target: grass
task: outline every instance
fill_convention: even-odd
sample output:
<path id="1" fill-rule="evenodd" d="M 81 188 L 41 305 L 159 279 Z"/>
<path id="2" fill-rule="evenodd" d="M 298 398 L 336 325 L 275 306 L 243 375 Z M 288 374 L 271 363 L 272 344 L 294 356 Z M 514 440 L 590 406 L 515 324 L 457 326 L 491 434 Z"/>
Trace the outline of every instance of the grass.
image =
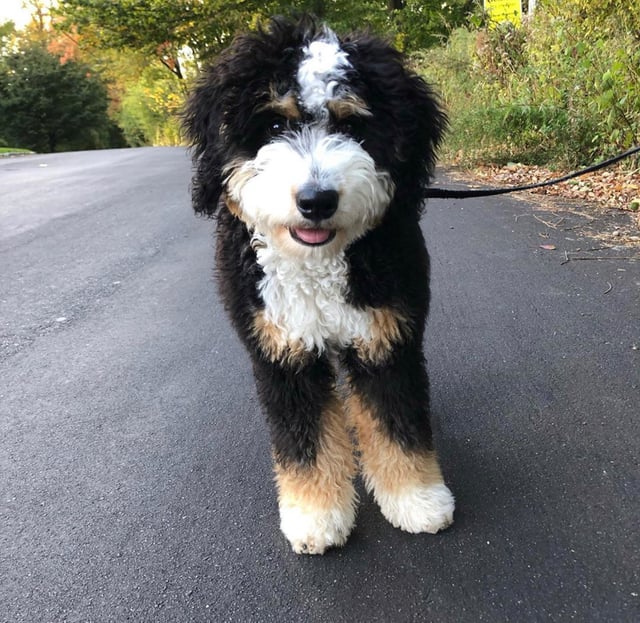
<path id="1" fill-rule="evenodd" d="M 0 147 L 0 154 L 4 154 L 33 153 L 35 153 L 31 151 L 26 149 L 7 147 Z"/>

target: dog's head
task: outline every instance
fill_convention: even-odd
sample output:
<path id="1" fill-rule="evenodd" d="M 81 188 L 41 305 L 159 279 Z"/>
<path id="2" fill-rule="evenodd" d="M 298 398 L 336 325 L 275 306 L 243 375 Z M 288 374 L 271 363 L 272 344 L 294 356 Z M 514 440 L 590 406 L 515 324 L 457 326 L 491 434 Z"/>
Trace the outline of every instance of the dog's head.
<path id="1" fill-rule="evenodd" d="M 334 254 L 367 232 L 393 210 L 419 212 L 422 193 L 434 169 L 436 150 L 447 120 L 429 86 L 404 66 L 402 56 L 382 40 L 365 35 L 342 38 L 307 17 L 296 22 L 275 18 L 266 30 L 240 36 L 201 77 L 186 108 L 185 127 L 193 144 L 196 170 L 193 182 L 194 210 L 211 216 L 222 203 L 256 233 L 265 238 L 283 253 L 297 256 Z"/>

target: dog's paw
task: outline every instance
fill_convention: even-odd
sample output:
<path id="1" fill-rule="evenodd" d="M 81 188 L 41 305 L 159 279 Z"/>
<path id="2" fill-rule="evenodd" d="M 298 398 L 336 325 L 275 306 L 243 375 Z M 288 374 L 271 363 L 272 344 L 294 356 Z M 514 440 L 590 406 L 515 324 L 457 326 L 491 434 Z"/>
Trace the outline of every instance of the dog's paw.
<path id="1" fill-rule="evenodd" d="M 311 511 L 297 506 L 289 505 L 280 508 L 281 530 L 289 541 L 294 551 L 299 554 L 323 554 L 327 548 L 344 545 L 355 523 L 355 507 L 352 505 L 344 509 L 338 508 L 326 510 L 319 510 Z"/>
<path id="2" fill-rule="evenodd" d="M 393 526 L 412 533 L 419 533 L 424 532 L 434 534 L 450 526 L 453 522 L 453 515 L 455 504 L 454 497 L 446 485 L 442 484 L 416 486 L 398 493 L 391 494 L 387 493 L 381 495 L 377 490 L 375 497 L 383 515 Z"/>

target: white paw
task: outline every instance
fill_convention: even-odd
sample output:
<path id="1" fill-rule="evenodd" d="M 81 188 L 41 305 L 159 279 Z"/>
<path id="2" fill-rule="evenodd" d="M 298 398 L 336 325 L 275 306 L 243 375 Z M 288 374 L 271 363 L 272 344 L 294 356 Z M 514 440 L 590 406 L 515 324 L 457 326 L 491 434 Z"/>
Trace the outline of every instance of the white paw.
<path id="1" fill-rule="evenodd" d="M 446 485 L 442 484 L 416 486 L 397 494 L 381 493 L 375 490 L 375 498 L 380 507 L 382 513 L 393 526 L 412 533 L 424 532 L 434 534 L 450 526 L 453 522 L 453 515 L 455 504 L 454 497 Z"/>
<path id="2" fill-rule="evenodd" d="M 345 543 L 355 523 L 355 507 L 353 504 L 343 509 L 318 510 L 312 511 L 304 509 L 298 506 L 289 505 L 280 507 L 281 529 L 284 534 L 291 544 L 294 551 L 299 554 L 323 554 L 327 548 L 334 546 L 340 546 Z"/>

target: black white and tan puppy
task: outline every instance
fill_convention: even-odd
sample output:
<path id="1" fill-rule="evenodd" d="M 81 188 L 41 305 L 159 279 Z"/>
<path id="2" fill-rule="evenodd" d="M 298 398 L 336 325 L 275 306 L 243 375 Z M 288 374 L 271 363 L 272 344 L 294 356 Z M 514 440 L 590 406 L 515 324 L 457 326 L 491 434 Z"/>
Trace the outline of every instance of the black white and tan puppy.
<path id="1" fill-rule="evenodd" d="M 252 358 L 258 394 L 270 425 L 282 531 L 297 553 L 322 554 L 328 547 L 344 545 L 355 523 L 357 498 L 353 482 L 359 464 L 367 487 L 390 524 L 412 533 L 435 533 L 453 523 L 454 499 L 444 482 L 433 445 L 429 417 L 429 385 L 422 348 L 424 326 L 429 304 L 429 259 L 419 225 L 424 193 L 435 166 L 435 153 L 447 121 L 429 85 L 405 67 L 402 56 L 388 44 L 367 34 L 339 38 L 332 30 L 308 17 L 293 21 L 275 17 L 263 30 L 239 36 L 201 77 L 185 110 L 185 125 L 194 153 L 193 201 L 196 212 L 217 216 L 217 267 L 221 292 L 233 323 Z M 339 369 L 347 382 L 338 387 Z"/>

